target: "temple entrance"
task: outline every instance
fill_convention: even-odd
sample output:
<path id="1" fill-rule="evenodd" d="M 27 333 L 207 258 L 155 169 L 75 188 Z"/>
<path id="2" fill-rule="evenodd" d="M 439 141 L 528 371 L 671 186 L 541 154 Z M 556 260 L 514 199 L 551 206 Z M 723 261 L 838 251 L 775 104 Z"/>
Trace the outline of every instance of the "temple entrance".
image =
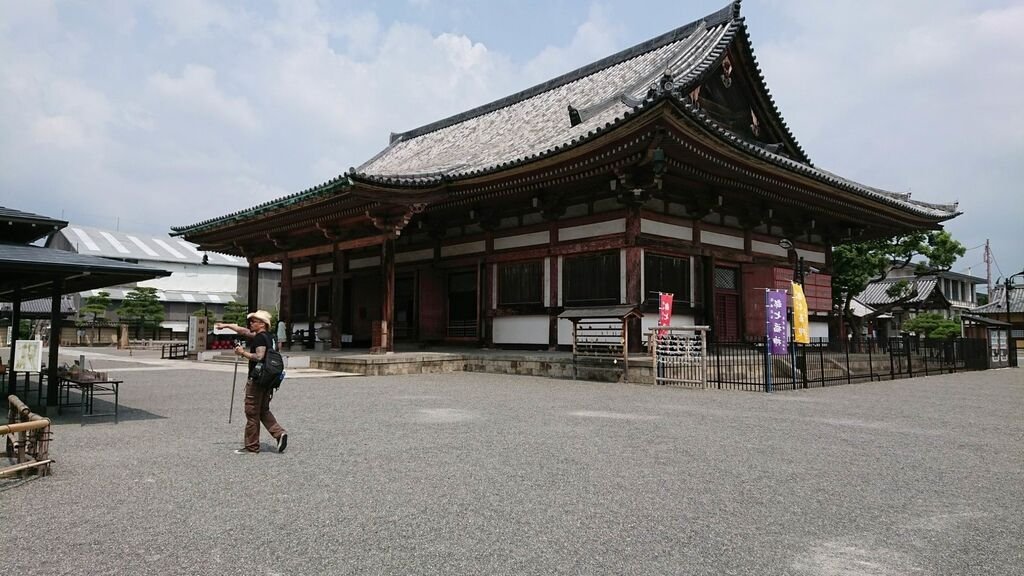
<path id="1" fill-rule="evenodd" d="M 447 307 L 448 311 L 447 328 L 447 337 L 452 338 L 476 339 L 478 335 L 477 271 L 473 269 L 464 270 L 449 272 L 447 280 Z"/>
<path id="2" fill-rule="evenodd" d="M 417 321 L 418 315 L 416 281 L 417 279 L 415 273 L 397 275 L 395 279 L 394 318 L 394 336 L 396 340 L 416 340 L 418 336 L 418 325 Z"/>
<path id="3" fill-rule="evenodd" d="M 740 337 L 740 321 L 739 277 L 738 270 L 734 268 L 716 267 L 714 271 L 715 331 L 715 341 L 720 342 L 738 341 Z"/>

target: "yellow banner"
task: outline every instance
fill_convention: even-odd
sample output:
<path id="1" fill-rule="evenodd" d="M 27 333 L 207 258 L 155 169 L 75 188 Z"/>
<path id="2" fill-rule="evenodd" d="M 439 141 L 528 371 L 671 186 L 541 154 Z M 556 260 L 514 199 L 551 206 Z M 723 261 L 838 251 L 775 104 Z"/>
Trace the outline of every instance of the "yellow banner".
<path id="1" fill-rule="evenodd" d="M 810 343 L 808 313 L 808 309 L 802 286 L 798 284 L 792 283 L 793 305 L 794 339 L 796 343 Z"/>

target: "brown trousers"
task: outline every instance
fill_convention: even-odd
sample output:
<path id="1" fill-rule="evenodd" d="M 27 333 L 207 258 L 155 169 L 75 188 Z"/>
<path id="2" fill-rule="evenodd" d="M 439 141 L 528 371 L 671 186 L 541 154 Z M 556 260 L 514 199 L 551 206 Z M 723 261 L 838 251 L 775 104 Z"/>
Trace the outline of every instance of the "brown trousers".
<path id="1" fill-rule="evenodd" d="M 244 439 L 245 449 L 257 453 L 260 449 L 260 424 L 262 423 L 276 440 L 287 431 L 278 422 L 270 410 L 269 405 L 273 395 L 274 389 L 265 389 L 254 385 L 252 381 L 248 380 L 245 387 L 244 411 L 246 418 L 246 423 L 244 433 Z"/>

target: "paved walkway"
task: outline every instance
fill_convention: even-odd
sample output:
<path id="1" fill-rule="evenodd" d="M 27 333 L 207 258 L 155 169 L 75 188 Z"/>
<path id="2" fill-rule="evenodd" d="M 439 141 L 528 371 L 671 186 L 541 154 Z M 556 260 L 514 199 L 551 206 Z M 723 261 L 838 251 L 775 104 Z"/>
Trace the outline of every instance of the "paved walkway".
<path id="1" fill-rule="evenodd" d="M 54 427 L 54 476 L 0 488 L 0 552 L 6 574 L 728 574 L 855 576 L 1024 574 L 1024 417 L 1024 370 L 1000 370 L 772 394 L 686 390 L 470 373 L 348 378 L 289 378 L 272 407 L 291 435 L 289 451 L 278 455 L 264 432 L 264 454 L 236 457 L 244 420 L 238 393 L 232 425 L 227 423 L 231 383 L 231 365 L 175 370 L 134 359 L 102 359 L 107 368 L 144 368 L 124 374 L 121 421 L 64 419 Z"/>

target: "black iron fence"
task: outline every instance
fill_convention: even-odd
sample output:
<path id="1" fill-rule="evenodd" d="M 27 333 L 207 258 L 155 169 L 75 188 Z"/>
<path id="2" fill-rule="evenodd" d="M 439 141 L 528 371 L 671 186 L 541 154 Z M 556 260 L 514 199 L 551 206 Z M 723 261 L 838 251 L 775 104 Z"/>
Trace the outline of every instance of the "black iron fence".
<path id="1" fill-rule="evenodd" d="M 886 340 L 834 341 L 818 340 L 805 344 L 791 344 L 785 354 L 768 354 L 765 341 L 709 342 L 708 385 L 713 388 L 756 391 L 789 390 L 948 373 L 987 368 L 989 351 L 985 339 L 958 338 L 945 340 L 933 340 L 904 335 Z"/>

